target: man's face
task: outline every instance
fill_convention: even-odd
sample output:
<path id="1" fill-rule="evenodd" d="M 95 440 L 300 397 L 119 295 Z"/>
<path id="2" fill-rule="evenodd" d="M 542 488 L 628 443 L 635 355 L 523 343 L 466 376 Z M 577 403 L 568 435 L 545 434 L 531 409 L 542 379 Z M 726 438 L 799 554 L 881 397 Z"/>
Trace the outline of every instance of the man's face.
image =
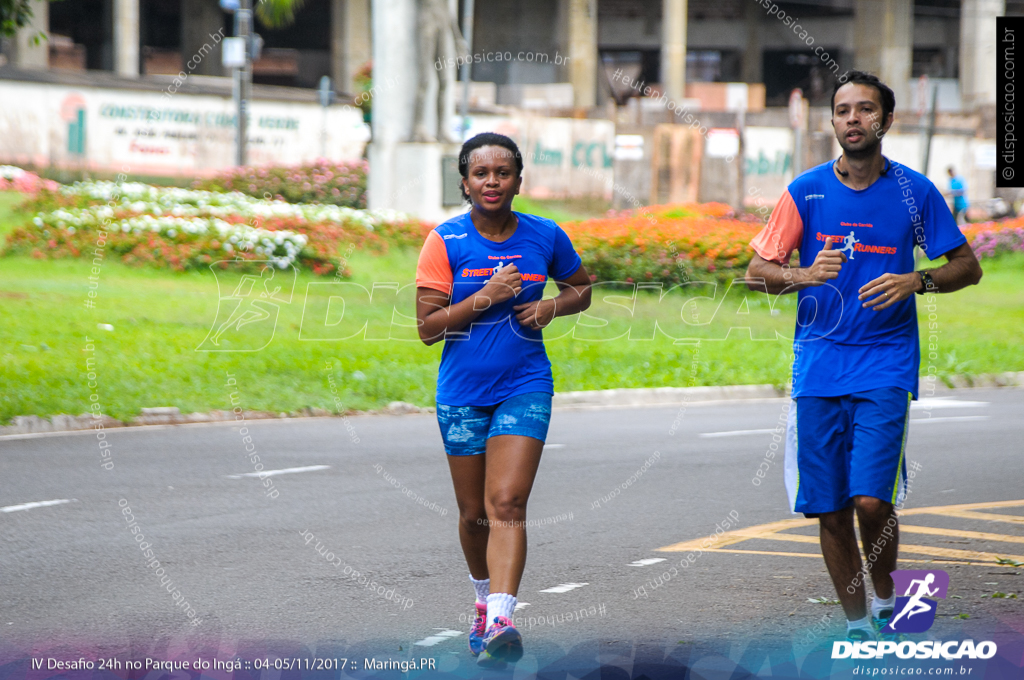
<path id="1" fill-rule="evenodd" d="M 845 84 L 836 92 L 832 118 L 832 123 L 839 143 L 845 152 L 857 155 L 871 152 L 880 142 L 883 135 L 887 132 L 894 118 L 890 112 L 887 121 L 882 118 L 881 94 L 875 87 L 853 83 Z"/>

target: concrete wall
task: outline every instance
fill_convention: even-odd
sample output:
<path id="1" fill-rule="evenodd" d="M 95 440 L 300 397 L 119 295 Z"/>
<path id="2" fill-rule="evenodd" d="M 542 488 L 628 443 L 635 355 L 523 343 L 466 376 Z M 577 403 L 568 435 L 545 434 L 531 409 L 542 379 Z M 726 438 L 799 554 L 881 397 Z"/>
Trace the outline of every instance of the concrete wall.
<path id="1" fill-rule="evenodd" d="M 18 101 L 19 107 L 0 107 L 0 163 L 81 168 L 158 175 L 207 175 L 233 166 L 235 141 L 234 107 L 230 97 L 138 91 L 0 80 L 0 101 Z M 358 110 L 347 107 L 332 107 L 325 115 L 321 107 L 312 103 L 257 101 L 252 102 L 249 135 L 249 160 L 254 164 L 297 164 L 325 156 L 333 160 L 355 160 L 361 157 L 369 133 Z"/>

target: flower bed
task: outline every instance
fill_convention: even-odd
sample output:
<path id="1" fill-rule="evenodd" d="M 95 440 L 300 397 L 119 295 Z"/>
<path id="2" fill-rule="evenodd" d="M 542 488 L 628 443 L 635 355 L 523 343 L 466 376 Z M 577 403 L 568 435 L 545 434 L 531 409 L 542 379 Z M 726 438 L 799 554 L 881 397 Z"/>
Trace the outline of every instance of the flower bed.
<path id="1" fill-rule="evenodd" d="M 420 246 L 428 227 L 395 211 L 364 211 L 334 205 L 298 204 L 256 199 L 243 194 L 157 187 L 136 183 L 88 182 L 41 192 L 29 204 L 40 211 L 30 224 L 14 230 L 8 237 L 8 253 L 30 254 L 37 258 L 91 257 L 101 231 L 107 234 L 103 245 L 105 252 L 115 254 L 128 264 L 164 266 L 178 271 L 205 267 L 211 262 L 229 259 L 240 261 L 267 260 L 282 268 L 295 264 L 311 269 L 316 275 L 332 275 L 343 262 L 336 257 L 342 242 L 381 253 L 391 246 Z"/>
<path id="2" fill-rule="evenodd" d="M 35 174 L 14 166 L 0 165 L 0 191 L 15 191 L 30 194 L 35 194 L 43 190 L 56 190 L 60 185 L 55 181 L 42 178 Z"/>
<path id="3" fill-rule="evenodd" d="M 579 252 L 594 281 L 659 282 L 669 286 L 696 280 L 723 280 L 742 277 L 752 256 L 749 243 L 764 225 L 754 217 L 735 218 L 731 208 L 720 203 L 661 205 L 636 210 L 610 213 L 609 217 L 562 224 Z"/>
<path id="4" fill-rule="evenodd" d="M 963 231 L 976 255 L 980 259 L 987 257 L 996 257 L 1005 253 L 1024 252 L 1024 216 L 1001 221 L 977 223 L 964 227 Z"/>
<path id="5" fill-rule="evenodd" d="M 197 180 L 192 188 L 223 192 L 240 192 L 258 198 L 274 198 L 292 203 L 322 203 L 357 208 L 366 208 L 367 165 L 365 161 L 342 163 L 320 160 L 312 164 L 293 167 L 248 167 L 232 170 L 214 178 Z"/>

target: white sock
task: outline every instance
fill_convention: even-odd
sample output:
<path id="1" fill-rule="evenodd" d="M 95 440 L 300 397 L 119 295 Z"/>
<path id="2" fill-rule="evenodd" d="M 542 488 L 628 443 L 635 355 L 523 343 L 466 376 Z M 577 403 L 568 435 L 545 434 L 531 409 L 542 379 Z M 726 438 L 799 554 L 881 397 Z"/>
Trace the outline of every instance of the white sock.
<path id="1" fill-rule="evenodd" d="M 880 599 L 876 594 L 873 598 L 871 606 L 871 614 L 876 618 L 878 618 L 880 613 L 883 609 L 893 609 L 895 602 L 895 592 L 887 599 Z"/>
<path id="2" fill-rule="evenodd" d="M 487 625 L 490 626 L 495 622 L 495 617 L 502 616 L 511 619 L 517 601 L 516 597 L 506 593 L 490 593 L 487 597 Z"/>
<path id="3" fill-rule="evenodd" d="M 486 604 L 488 599 L 490 582 L 489 579 L 477 580 L 470 574 L 469 578 L 474 586 L 476 594 L 476 602 L 480 604 Z"/>
<path id="4" fill-rule="evenodd" d="M 870 617 L 868 615 L 863 618 L 858 620 L 848 620 L 847 626 L 849 631 L 856 629 L 868 630 L 873 633 L 874 629 L 870 621 Z"/>

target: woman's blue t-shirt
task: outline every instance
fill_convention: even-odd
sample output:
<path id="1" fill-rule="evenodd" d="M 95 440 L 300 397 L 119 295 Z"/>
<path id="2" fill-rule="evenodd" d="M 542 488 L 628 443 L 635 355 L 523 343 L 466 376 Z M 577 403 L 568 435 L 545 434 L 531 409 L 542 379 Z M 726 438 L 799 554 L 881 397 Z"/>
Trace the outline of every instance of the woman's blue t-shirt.
<path id="1" fill-rule="evenodd" d="M 540 300 L 548 280 L 564 281 L 579 269 L 581 261 L 565 232 L 552 220 L 516 212 L 518 224 L 512 236 L 501 242 L 490 241 L 479 234 L 468 212 L 438 226 L 429 234 L 420 257 L 417 273 L 417 285 L 451 293 L 451 304 L 457 304 L 481 290 L 497 269 L 515 264 L 522 278 L 522 288 L 517 296 L 492 306 L 477 317 L 468 328 L 446 335 L 437 384 L 437 403 L 459 406 L 491 406 L 518 395 L 533 392 L 554 393 L 551 366 L 545 351 L 542 332 L 529 329 L 518 322 L 514 306 Z"/>

